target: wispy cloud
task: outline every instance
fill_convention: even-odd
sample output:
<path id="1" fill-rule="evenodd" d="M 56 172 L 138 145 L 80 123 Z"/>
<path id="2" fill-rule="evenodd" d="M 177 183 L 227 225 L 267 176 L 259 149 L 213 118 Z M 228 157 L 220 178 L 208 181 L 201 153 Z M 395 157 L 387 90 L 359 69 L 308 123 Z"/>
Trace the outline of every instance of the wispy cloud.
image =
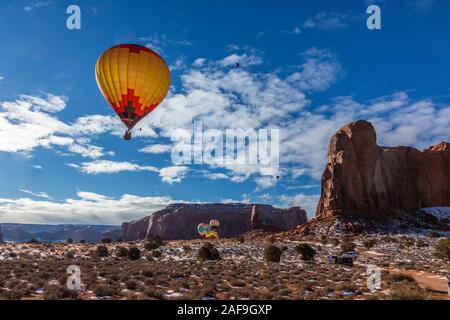
<path id="1" fill-rule="evenodd" d="M 169 46 L 177 46 L 188 47 L 193 46 L 193 43 L 186 39 L 174 39 L 164 34 L 155 33 L 144 37 L 138 38 L 138 41 L 142 42 L 146 46 L 160 53 L 164 53 L 166 48 Z"/>
<path id="2" fill-rule="evenodd" d="M 19 189 L 20 192 L 30 195 L 37 198 L 52 199 L 47 193 L 43 192 L 35 193 L 29 190 L 25 189 Z"/>
<path id="3" fill-rule="evenodd" d="M 53 1 L 51 0 L 47 0 L 49 1 L 38 1 L 32 2 L 25 6 L 24 6 L 23 10 L 27 12 L 30 12 L 36 9 L 44 7 L 47 7 L 53 4 Z"/>
<path id="4" fill-rule="evenodd" d="M 410 0 L 408 3 L 413 11 L 417 11 L 424 12 L 430 11 L 435 3 L 435 0 Z"/>
<path id="5" fill-rule="evenodd" d="M 74 167 L 80 170 L 81 172 L 89 174 L 109 174 L 128 171 L 129 172 L 145 171 L 154 172 L 159 172 L 158 168 L 151 166 L 143 166 L 128 162 L 121 162 L 106 160 L 98 160 L 90 162 L 85 162 L 80 165 L 73 164 L 69 164 L 69 166 Z"/>
<path id="6" fill-rule="evenodd" d="M 350 15 L 338 12 L 329 12 L 323 11 L 316 14 L 313 18 L 306 20 L 303 24 L 303 28 L 306 29 L 332 30 L 337 29 L 348 28 L 350 23 L 354 20 L 354 17 Z"/>

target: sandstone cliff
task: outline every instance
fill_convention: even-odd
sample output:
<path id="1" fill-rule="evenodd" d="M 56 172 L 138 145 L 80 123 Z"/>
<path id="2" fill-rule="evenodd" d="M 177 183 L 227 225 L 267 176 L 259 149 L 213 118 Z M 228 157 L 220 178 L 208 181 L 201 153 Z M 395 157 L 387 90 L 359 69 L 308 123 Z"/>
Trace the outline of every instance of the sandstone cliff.
<path id="1" fill-rule="evenodd" d="M 332 137 L 328 152 L 328 162 L 322 178 L 322 191 L 316 214 L 317 219 L 336 216 L 373 217 L 382 217 L 415 212 L 420 208 L 433 207 L 450 207 L 450 144 L 445 142 L 423 151 L 410 147 L 402 146 L 393 148 L 378 146 L 376 140 L 376 134 L 372 124 L 366 121 L 356 121 L 342 128 Z"/>
<path id="2" fill-rule="evenodd" d="M 122 225 L 122 236 L 125 241 L 131 241 L 143 239 L 149 234 L 156 236 L 160 236 L 164 239 L 168 240 L 181 239 L 198 239 L 197 227 L 201 222 L 207 223 L 212 219 L 218 219 L 221 223 L 219 228 L 219 232 L 222 237 L 236 236 L 247 232 L 251 230 L 251 219 L 252 205 L 244 204 L 173 204 L 162 210 L 158 211 L 143 219 L 131 222 L 127 222 Z M 279 230 L 286 230 L 302 224 L 307 221 L 307 216 L 305 211 L 298 207 L 287 209 L 278 209 L 268 205 L 261 205 L 257 207 L 262 224 L 273 224 Z"/>

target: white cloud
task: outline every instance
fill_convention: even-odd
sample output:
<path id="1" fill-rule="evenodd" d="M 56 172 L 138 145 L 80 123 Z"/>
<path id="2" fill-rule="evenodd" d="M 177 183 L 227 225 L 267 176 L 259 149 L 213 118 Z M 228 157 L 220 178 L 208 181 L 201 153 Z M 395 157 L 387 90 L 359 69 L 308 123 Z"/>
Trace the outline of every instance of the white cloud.
<path id="1" fill-rule="evenodd" d="M 141 166 L 133 163 L 127 162 L 121 162 L 106 160 L 98 160 L 90 162 L 85 162 L 80 165 L 72 164 L 67 164 L 70 166 L 79 169 L 81 172 L 89 174 L 105 174 L 103 173 L 109 174 L 127 171 L 131 172 L 136 171 L 140 171 L 159 172 L 158 168 L 151 166 Z"/>
<path id="2" fill-rule="evenodd" d="M 43 192 L 35 193 L 29 190 L 25 189 L 21 189 L 17 190 L 19 191 L 26 194 L 30 195 L 34 197 L 48 199 L 53 199 L 47 193 Z"/>
<path id="3" fill-rule="evenodd" d="M 96 175 L 99 174 L 112 174 L 122 172 L 136 172 L 145 171 L 158 173 L 162 181 L 168 183 L 168 184 L 179 183 L 184 179 L 190 168 L 183 166 L 172 166 L 159 169 L 152 166 L 144 166 L 129 162 L 122 162 L 107 160 L 96 160 L 91 162 L 85 162 L 81 164 L 68 163 L 67 165 L 78 170 L 83 173 Z"/>
<path id="4" fill-rule="evenodd" d="M 319 198 L 319 195 L 306 195 L 301 193 L 296 195 L 284 195 L 278 196 L 279 201 L 281 206 L 286 207 L 293 207 L 298 206 L 306 211 L 309 219 L 313 218 L 315 215 Z"/>
<path id="5" fill-rule="evenodd" d="M 107 125 L 107 121 L 100 123 L 101 116 L 97 116 L 97 127 L 102 129 L 93 129 L 95 126 L 93 121 L 84 121 L 88 117 L 83 117 L 76 120 L 74 124 L 68 124 L 58 119 L 56 114 L 66 108 L 68 102 L 68 98 L 64 96 L 56 96 L 48 93 L 40 96 L 21 95 L 17 101 L 10 101 L 0 102 L 0 151 L 11 153 L 19 153 L 27 155 L 38 148 L 57 149 L 61 147 L 66 148 L 70 153 L 77 154 L 89 158 L 96 158 L 101 157 L 104 153 L 103 148 L 91 144 L 90 138 L 80 136 L 84 134 L 91 134 L 110 130 L 114 125 Z M 111 123 L 112 119 L 106 117 Z"/>
<path id="6" fill-rule="evenodd" d="M 154 144 L 143 148 L 138 151 L 144 153 L 156 154 L 160 154 L 167 153 L 171 152 L 171 151 L 173 147 L 172 145 Z"/>
<path id="7" fill-rule="evenodd" d="M 41 170 L 44 168 L 40 165 L 32 165 L 32 169 L 33 168 L 37 170 Z"/>
<path id="8" fill-rule="evenodd" d="M 334 55 L 328 51 L 312 48 L 303 53 L 306 60 L 300 67 L 300 70 L 290 75 L 287 79 L 287 81 L 296 85 L 301 91 L 322 91 L 326 90 L 337 81 L 338 77 L 343 73 L 342 67 Z"/>
<path id="9" fill-rule="evenodd" d="M 206 61 L 207 60 L 203 58 L 199 58 L 195 60 L 193 64 L 195 66 L 203 66 Z"/>
<path id="10" fill-rule="evenodd" d="M 234 53 L 226 57 L 219 62 L 221 66 L 227 67 L 225 66 L 235 65 L 238 63 L 242 66 L 244 67 L 249 66 L 259 65 L 263 63 L 262 59 L 260 57 L 253 55 L 249 55 L 245 54 L 239 55 Z"/>
<path id="11" fill-rule="evenodd" d="M 315 17 L 307 20 L 304 22 L 303 27 L 305 29 L 316 29 L 323 30 L 340 29 L 349 27 L 349 23 L 355 18 L 344 13 L 334 12 L 327 12 L 323 11 L 318 13 L 317 13 Z"/>
<path id="12" fill-rule="evenodd" d="M 162 179 L 162 181 L 171 184 L 176 183 L 180 183 L 184 178 L 189 170 L 187 167 L 183 166 L 169 166 L 171 167 L 162 168 L 159 172 L 159 174 Z"/>
<path id="13" fill-rule="evenodd" d="M 172 200 L 169 196 L 151 197 L 147 197 L 125 194 L 118 198 L 110 197 L 90 192 L 85 192 L 79 191 L 76 199 L 67 199 L 61 202 L 46 200 L 33 200 L 28 198 L 12 199 L 4 199 L 0 198 L 0 220 L 4 223 L 61 224 L 65 223 L 80 224 L 115 224 L 119 225 L 123 222 L 142 218 L 175 202 L 181 202 Z"/>

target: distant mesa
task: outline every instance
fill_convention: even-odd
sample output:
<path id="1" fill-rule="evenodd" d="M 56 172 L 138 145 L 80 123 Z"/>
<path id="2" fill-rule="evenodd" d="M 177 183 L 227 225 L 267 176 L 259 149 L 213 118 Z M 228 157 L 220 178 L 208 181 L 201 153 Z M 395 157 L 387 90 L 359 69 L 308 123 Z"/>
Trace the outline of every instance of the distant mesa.
<path id="1" fill-rule="evenodd" d="M 3 241 L 3 236 L 1 226 L 0 227 L 0 243 L 4 242 Z"/>
<path id="2" fill-rule="evenodd" d="M 44 225 L 22 224 L 4 223 L 0 225 L 0 239 L 13 242 L 27 242 L 32 239 L 44 242 L 64 242 L 70 238 L 77 242 L 84 240 L 89 243 L 96 243 L 105 238 L 109 238 L 114 241 L 117 240 L 120 234 L 120 227 L 116 226 L 77 225 Z"/>
<path id="3" fill-rule="evenodd" d="M 392 226 L 394 219 L 401 227 L 419 227 L 424 224 L 428 227 L 433 227 L 444 229 L 450 228 L 449 224 L 441 223 L 432 223 L 432 219 L 424 219 L 427 212 L 419 209 L 434 207 L 450 207 L 450 145 L 446 141 L 422 151 L 408 146 L 390 147 L 377 146 L 377 138 L 375 130 L 371 123 L 366 121 L 356 121 L 341 128 L 331 139 L 328 150 L 328 161 L 322 177 L 322 186 L 321 195 L 316 214 L 316 218 L 305 226 L 305 230 L 313 226 L 317 226 L 317 221 L 322 221 L 322 227 L 327 224 L 329 228 L 334 228 L 338 225 L 350 231 L 358 231 L 358 229 L 376 229 L 383 225 Z M 337 218 L 340 222 L 333 221 Z"/>
<path id="4" fill-rule="evenodd" d="M 172 204 L 164 209 L 151 214 L 147 217 L 137 221 L 127 222 L 122 225 L 122 236 L 125 241 L 133 241 L 143 239 L 149 234 L 162 237 L 167 240 L 183 240 L 198 239 L 197 226 L 201 223 L 212 219 L 216 219 L 220 221 L 220 227 L 217 229 L 222 237 L 231 237 L 240 235 L 248 232 L 255 228 L 265 228 L 266 223 L 272 230 L 287 230 L 306 223 L 307 219 L 306 211 L 298 207 L 287 209 L 279 209 L 269 205 L 258 205 L 256 210 L 253 210 L 257 207 L 249 204 Z M 257 211 L 257 216 L 251 213 Z"/>

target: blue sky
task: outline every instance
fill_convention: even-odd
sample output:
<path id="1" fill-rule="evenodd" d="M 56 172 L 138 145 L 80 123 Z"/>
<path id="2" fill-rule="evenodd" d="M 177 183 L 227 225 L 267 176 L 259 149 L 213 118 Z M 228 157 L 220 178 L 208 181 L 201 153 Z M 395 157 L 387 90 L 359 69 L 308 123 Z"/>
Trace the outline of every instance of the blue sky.
<path id="1" fill-rule="evenodd" d="M 118 223 L 142 217 L 172 202 L 235 202 L 268 203 L 285 207 L 300 205 L 312 218 L 320 191 L 320 177 L 326 162 L 326 148 L 331 135 L 344 125 L 356 119 L 367 119 L 375 124 L 380 145 L 411 145 L 421 148 L 450 139 L 450 3 L 444 0 L 376 1 L 363 0 L 341 1 L 180 1 L 76 1 L 81 10 L 82 30 L 71 31 L 66 28 L 66 8 L 74 2 L 45 0 L 37 1 L 1 1 L 0 8 L 0 164 L 0 222 L 51 223 Z M 140 124 L 141 130 L 130 143 L 121 139 L 124 129 L 99 92 L 94 75 L 95 62 L 105 49 L 120 43 L 137 43 L 157 50 L 171 66 L 173 80 L 170 93 L 163 104 Z M 263 175 L 257 166 L 227 167 L 201 165 L 177 166 L 172 163 L 170 132 L 178 128 L 192 128 L 193 120 L 202 120 L 205 128 L 280 128 L 281 140 L 280 151 L 281 179 Z M 369 4 L 378 4 L 382 11 L 382 30 L 367 30 L 365 10 Z M 238 70 L 231 62 L 236 61 L 242 65 Z"/>

